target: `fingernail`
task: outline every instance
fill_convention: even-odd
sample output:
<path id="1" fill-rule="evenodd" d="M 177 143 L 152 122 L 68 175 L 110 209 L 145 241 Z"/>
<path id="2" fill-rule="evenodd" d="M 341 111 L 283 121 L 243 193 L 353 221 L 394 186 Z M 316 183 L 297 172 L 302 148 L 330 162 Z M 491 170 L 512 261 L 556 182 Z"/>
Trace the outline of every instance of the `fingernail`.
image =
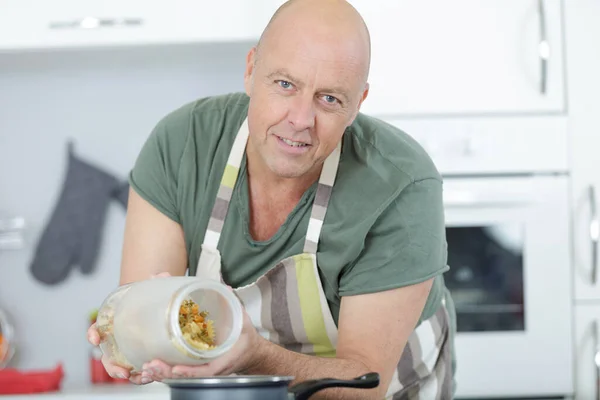
<path id="1" fill-rule="evenodd" d="M 144 384 L 150 383 L 151 379 L 147 377 L 142 377 L 141 381 L 143 385 Z"/>
<path id="2" fill-rule="evenodd" d="M 117 373 L 117 378 L 121 379 L 125 379 L 126 378 L 124 374 L 122 373 Z"/>

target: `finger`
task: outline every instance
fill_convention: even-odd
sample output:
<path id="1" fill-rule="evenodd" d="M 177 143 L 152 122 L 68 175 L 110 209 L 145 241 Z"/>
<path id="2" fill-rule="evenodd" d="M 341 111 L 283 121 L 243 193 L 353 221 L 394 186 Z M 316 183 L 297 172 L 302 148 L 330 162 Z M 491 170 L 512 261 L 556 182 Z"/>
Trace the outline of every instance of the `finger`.
<path id="1" fill-rule="evenodd" d="M 88 342 L 92 344 L 93 345 L 98 346 L 100 342 L 100 337 L 96 328 L 96 324 L 94 323 L 88 328 L 87 335 Z"/>
<path id="2" fill-rule="evenodd" d="M 144 372 L 148 374 L 153 380 L 157 381 L 161 381 L 164 379 L 168 379 L 172 378 L 172 370 L 171 366 L 167 364 L 160 360 L 152 360 L 151 362 L 144 364 L 143 368 Z"/>
<path id="3" fill-rule="evenodd" d="M 144 380 L 142 373 L 139 373 L 137 372 L 130 375 L 129 381 L 134 384 L 139 385 L 150 383 L 150 381 Z M 149 379 L 151 378 L 146 378 Z"/>
<path id="4" fill-rule="evenodd" d="M 119 379 L 126 379 L 130 377 L 130 373 L 128 369 L 119 366 L 113 363 L 104 355 L 101 360 L 104 367 L 107 372 L 112 378 Z"/>
<path id="5" fill-rule="evenodd" d="M 172 372 L 173 377 L 178 378 L 186 378 L 209 377 L 218 375 L 213 365 L 209 363 L 199 366 L 177 366 L 173 367 Z"/>

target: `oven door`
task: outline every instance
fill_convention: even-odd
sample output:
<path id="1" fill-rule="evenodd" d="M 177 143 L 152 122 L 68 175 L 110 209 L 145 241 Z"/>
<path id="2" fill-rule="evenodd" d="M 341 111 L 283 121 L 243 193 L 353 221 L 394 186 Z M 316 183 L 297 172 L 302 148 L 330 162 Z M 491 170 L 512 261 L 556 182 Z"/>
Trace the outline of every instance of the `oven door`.
<path id="1" fill-rule="evenodd" d="M 457 314 L 456 352 L 457 356 L 457 398 L 546 396 L 571 394 L 573 390 L 571 340 L 571 294 L 568 204 L 568 182 L 565 176 L 526 177 L 476 178 L 445 178 L 444 197 L 447 226 L 448 258 L 449 271 L 445 276 L 446 283 L 452 294 Z"/>

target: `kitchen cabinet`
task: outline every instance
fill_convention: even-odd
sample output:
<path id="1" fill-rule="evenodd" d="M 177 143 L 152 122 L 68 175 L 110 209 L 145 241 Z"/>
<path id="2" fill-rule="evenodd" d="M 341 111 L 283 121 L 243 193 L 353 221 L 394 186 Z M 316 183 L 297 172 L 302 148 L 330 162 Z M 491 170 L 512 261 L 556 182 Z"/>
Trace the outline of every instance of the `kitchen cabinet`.
<path id="1" fill-rule="evenodd" d="M 570 0 L 565 2 L 565 34 L 567 46 L 566 53 L 569 111 L 568 126 L 570 141 L 568 146 L 572 184 L 572 192 L 571 205 L 573 213 L 573 269 L 576 300 L 600 300 L 600 250 L 598 246 L 600 210 L 600 159 L 599 155 L 600 143 L 600 121 L 598 117 L 599 105 L 596 94 L 600 92 L 600 27 L 600 2 L 596 0 Z"/>
<path id="2" fill-rule="evenodd" d="M 349 0 L 363 16 L 371 32 L 372 48 L 372 61 L 370 75 L 370 93 L 362 108 L 363 112 L 379 116 L 404 115 L 506 114 L 563 113 L 565 108 L 564 93 L 561 0 L 454 0 L 450 1 L 428 0 L 388 0 L 375 2 L 371 0 Z"/>
<path id="3" fill-rule="evenodd" d="M 257 40 L 264 26 L 280 1 L 270 0 L 255 2 L 240 0 L 174 0 L 170 1 L 114 0 L 57 0 L 50 2 L 38 0 L 1 0 L 0 5 L 0 51 L 46 50 L 50 49 L 161 44 L 171 44 Z"/>
<path id="4" fill-rule="evenodd" d="M 600 357 L 600 317 L 600 303 L 598 304 L 583 304 L 575 306 L 575 352 L 576 356 L 575 373 L 576 380 L 575 395 L 575 400 L 591 400 L 600 398 L 598 379 L 600 375 L 598 375 L 599 370 L 596 364 L 596 358 Z"/>
<path id="5" fill-rule="evenodd" d="M 561 0 L 418 0 L 349 0 L 363 16 L 369 27 L 372 41 L 371 92 L 361 111 L 383 117 L 394 116 L 476 114 L 535 114 L 563 113 L 565 108 L 564 92 Z M 237 41 L 256 41 L 273 13 L 285 0 L 246 1 L 242 0 L 182 0 L 145 2 L 140 0 L 56 0 L 52 2 L 37 0 L 1 0 L 0 5 L 0 51 L 48 50 L 55 49 Z"/>

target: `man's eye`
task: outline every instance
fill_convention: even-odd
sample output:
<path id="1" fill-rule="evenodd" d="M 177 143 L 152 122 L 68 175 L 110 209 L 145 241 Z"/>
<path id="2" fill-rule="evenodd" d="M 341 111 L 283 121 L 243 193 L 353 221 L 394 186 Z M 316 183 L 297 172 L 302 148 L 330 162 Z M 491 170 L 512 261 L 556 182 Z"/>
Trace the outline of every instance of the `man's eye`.
<path id="1" fill-rule="evenodd" d="M 327 103 L 332 104 L 336 104 L 334 103 L 338 102 L 338 99 L 333 96 L 329 95 L 325 95 L 324 98 Z"/>
<path id="2" fill-rule="evenodd" d="M 288 89 L 292 87 L 292 85 L 291 83 L 287 81 L 279 80 L 278 82 L 281 87 L 285 89 Z"/>

